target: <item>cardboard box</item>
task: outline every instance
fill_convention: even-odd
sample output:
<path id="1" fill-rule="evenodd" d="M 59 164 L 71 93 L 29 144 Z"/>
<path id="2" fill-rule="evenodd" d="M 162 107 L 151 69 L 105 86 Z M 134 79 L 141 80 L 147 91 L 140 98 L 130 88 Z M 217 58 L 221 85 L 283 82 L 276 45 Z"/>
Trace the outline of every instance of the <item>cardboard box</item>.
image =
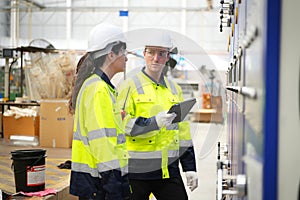
<path id="1" fill-rule="evenodd" d="M 194 113 L 195 114 L 191 117 L 191 121 L 195 122 L 199 122 L 216 123 L 223 123 L 223 118 L 222 113 L 217 113 L 215 109 L 199 109 L 198 111 Z"/>
<path id="2" fill-rule="evenodd" d="M 35 117 L 21 117 L 17 119 L 13 116 L 2 116 L 3 118 L 3 129 L 4 139 L 8 140 L 9 139 L 11 135 L 34 136 L 39 136 L 39 116 Z"/>
<path id="3" fill-rule="evenodd" d="M 73 116 L 69 112 L 68 104 L 68 100 L 60 99 L 55 99 L 51 100 L 42 100 L 40 103 L 40 147 L 49 147 L 56 148 L 54 147 L 65 148 L 70 148 L 72 144 L 73 130 Z"/>

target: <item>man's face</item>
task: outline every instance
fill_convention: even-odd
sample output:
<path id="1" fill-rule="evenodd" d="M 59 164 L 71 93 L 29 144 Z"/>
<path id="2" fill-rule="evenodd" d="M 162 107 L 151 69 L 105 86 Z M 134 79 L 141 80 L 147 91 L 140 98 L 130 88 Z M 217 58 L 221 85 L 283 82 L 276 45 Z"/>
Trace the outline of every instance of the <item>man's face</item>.
<path id="1" fill-rule="evenodd" d="M 152 72 L 159 73 L 161 73 L 165 65 L 169 58 L 169 52 L 167 48 L 159 47 L 146 47 L 144 52 L 144 56 L 146 64 L 147 69 Z"/>

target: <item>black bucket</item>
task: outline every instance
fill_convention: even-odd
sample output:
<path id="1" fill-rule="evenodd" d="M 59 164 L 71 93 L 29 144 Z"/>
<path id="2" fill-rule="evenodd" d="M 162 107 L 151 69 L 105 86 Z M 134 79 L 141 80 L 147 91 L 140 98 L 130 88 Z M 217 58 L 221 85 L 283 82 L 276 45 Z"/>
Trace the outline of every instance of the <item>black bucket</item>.
<path id="1" fill-rule="evenodd" d="M 14 173 L 16 192 L 22 191 L 25 192 L 34 192 L 41 191 L 45 189 L 45 172 L 46 166 L 45 164 L 46 150 L 42 149 L 28 149 L 24 150 L 16 150 L 11 152 L 13 163 L 12 161 L 12 166 Z"/>

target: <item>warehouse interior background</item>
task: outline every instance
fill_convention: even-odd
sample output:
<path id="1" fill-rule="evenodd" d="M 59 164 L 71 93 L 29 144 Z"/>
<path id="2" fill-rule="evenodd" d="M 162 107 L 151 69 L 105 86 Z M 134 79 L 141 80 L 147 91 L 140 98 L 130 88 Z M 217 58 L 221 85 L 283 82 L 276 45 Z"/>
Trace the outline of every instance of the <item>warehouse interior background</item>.
<path id="1" fill-rule="evenodd" d="M 91 28 L 96 24 L 100 22 L 105 21 L 118 25 L 125 31 L 148 27 L 163 28 L 178 32 L 189 37 L 212 55 L 219 55 L 224 56 L 227 48 L 224 43 L 229 35 L 219 32 L 220 18 L 219 12 L 220 4 L 218 1 L 205 0 L 196 1 L 188 0 L 181 1 L 177 0 L 173 1 L 155 1 L 123 0 L 109 1 L 103 0 L 99 1 L 93 0 L 89 1 L 79 0 L 74 0 L 58 1 L 54 0 L 42 1 L 25 1 L 21 0 L 17 1 L 1 1 L 1 45 L 15 46 L 28 45 L 34 39 L 46 39 L 59 49 L 74 49 L 83 50 L 87 47 L 86 39 Z M 128 11 L 123 16 L 121 11 Z"/>
<path id="2" fill-rule="evenodd" d="M 109 22 L 121 27 L 126 33 L 132 31 L 145 28 L 163 28 L 177 33 L 188 38 L 191 44 L 189 49 L 181 50 L 181 56 L 177 58 L 179 71 L 204 69 L 211 70 L 222 73 L 228 68 L 228 47 L 227 43 L 228 39 L 229 28 L 223 28 L 223 32 L 220 32 L 220 2 L 208 0 L 198 1 L 187 0 L 181 1 L 137 1 L 133 0 L 105 1 L 71 1 L 26 1 L 21 0 L 17 1 L 1 1 L 1 28 L 0 32 L 1 38 L 1 46 L 13 48 L 24 46 L 35 46 L 44 48 L 50 45 L 57 49 L 64 50 L 74 50 L 77 57 L 82 55 L 87 46 L 87 40 L 88 34 L 92 27 L 101 22 Z M 197 66 L 189 67 L 183 65 L 188 65 L 184 58 L 186 54 L 201 56 L 202 62 Z M 130 65 L 133 61 L 127 63 L 128 69 L 132 69 Z M 33 97 L 28 90 L 26 96 Z M 191 76 L 188 80 L 200 78 Z M 5 61 L 1 59 L 2 65 L 5 65 Z M 207 81 L 209 81 L 209 77 L 204 77 Z M 15 86 L 12 84 L 12 91 Z M 214 80 L 220 82 L 221 80 Z"/>
<path id="3" fill-rule="evenodd" d="M 271 0 L 122 0 L 1 0 L 0 4 L 0 72 L 1 138 L 0 189 L 14 193 L 14 181 L 7 173 L 12 175 L 9 170 L 1 171 L 5 167 L 10 169 L 9 151 L 18 148 L 42 147 L 47 149 L 49 168 L 46 176 L 59 179 L 48 180 L 48 187 L 56 187 L 53 183 L 60 179 L 58 199 L 73 199 L 68 193 L 68 171 L 55 172 L 61 179 L 53 174 L 57 167 L 49 164 L 70 159 L 72 136 L 72 116 L 68 113 L 67 100 L 78 59 L 83 55 L 87 46 L 88 35 L 93 26 L 101 22 L 107 22 L 117 25 L 130 36 L 149 29 L 167 29 L 177 41 L 178 53 L 173 56 L 177 63 L 176 67 L 168 72 L 168 76 L 173 79 L 181 86 L 185 98 L 196 97 L 197 103 L 188 116 L 191 123 L 191 127 L 196 152 L 199 187 L 193 192 L 187 192 L 191 200 L 210 199 L 272 200 L 299 199 L 300 177 L 299 171 L 300 131 L 300 89 L 300 45 L 299 41 L 300 29 L 294 21 L 300 17 L 299 2 Z M 126 74 L 121 73 L 112 80 L 117 87 L 125 77 L 134 73 L 143 66 L 142 52 L 138 49 L 127 49 L 133 53 L 128 55 Z M 30 141 L 23 140 L 17 135 L 32 137 Z M 58 121 L 63 122 L 63 126 L 57 126 Z"/>
<path id="4" fill-rule="evenodd" d="M 44 148 L 67 148 L 64 153 L 70 156 L 71 138 L 71 117 L 67 115 L 66 101 L 64 100 L 71 90 L 71 79 L 78 60 L 87 47 L 87 38 L 92 27 L 101 22 L 107 22 L 120 26 L 125 33 L 132 34 L 137 34 L 139 30 L 150 28 L 157 29 L 166 29 L 177 36 L 185 48 L 178 47 L 179 53 L 175 58 L 178 64 L 171 75 L 182 86 L 185 97 L 200 96 L 202 91 L 208 92 L 213 77 L 215 93 L 220 95 L 223 86 L 224 76 L 228 63 L 228 38 L 229 28 L 224 28 L 220 32 L 220 2 L 208 0 L 194 1 L 190 0 L 160 1 L 119 0 L 115 1 L 103 0 L 45 0 L 41 1 L 27 0 L 0 1 L 0 48 L 18 48 L 9 59 L 0 59 L 1 72 L 0 93 L 4 101 L 25 102 L 37 101 L 40 105 L 30 107 L 40 122 L 38 132 L 32 128 L 36 129 L 37 121 L 25 118 L 17 121 L 11 118 L 3 116 L 3 134 L 4 141 L 16 145 L 20 141 L 12 139 L 17 131 L 22 135 L 33 133 L 36 139 L 29 144 L 37 144 Z M 211 199 L 215 196 L 216 171 L 215 167 L 217 139 L 222 136 L 225 141 L 225 136 L 220 133 L 226 129 L 220 124 L 213 127 L 208 123 L 201 124 L 197 122 L 192 125 L 194 130 L 200 130 L 193 136 L 196 141 L 199 160 L 205 160 L 199 167 L 198 171 L 206 171 L 199 178 L 202 188 L 188 195 L 193 199 L 203 198 Z M 128 56 L 127 73 L 134 73 L 135 69 L 144 65 L 140 50 L 135 52 L 141 56 Z M 66 119 L 64 126 L 56 130 L 54 121 L 48 120 L 47 124 L 44 119 L 49 119 L 49 115 Z M 218 131 L 213 137 L 206 137 L 212 128 Z M 114 84 L 118 85 L 124 74 L 116 76 Z M 202 100 L 198 97 L 198 104 L 194 109 L 202 108 Z M 49 110 L 56 110 L 58 106 L 63 108 L 51 115 Z M 58 51 L 44 50 L 50 47 L 54 48 Z M 204 104 L 210 108 L 210 104 L 207 100 Z M 224 119 L 219 113 L 219 121 Z M 4 89 L 8 83 L 9 91 Z M 210 121 L 209 116 L 203 120 Z M 218 108 L 218 112 L 222 112 L 222 108 Z M 64 136 L 61 132 L 69 132 Z M 48 149 L 49 155 L 54 154 Z M 30 47 L 37 47 L 42 49 L 34 49 Z M 207 145 L 203 145 L 205 138 Z M 6 103 L 5 112 L 8 107 Z M 206 150 L 200 152 L 201 148 Z M 53 98 L 58 100 L 53 102 Z M 11 110 L 14 106 L 9 106 Z M 12 131 L 9 127 L 14 127 Z"/>

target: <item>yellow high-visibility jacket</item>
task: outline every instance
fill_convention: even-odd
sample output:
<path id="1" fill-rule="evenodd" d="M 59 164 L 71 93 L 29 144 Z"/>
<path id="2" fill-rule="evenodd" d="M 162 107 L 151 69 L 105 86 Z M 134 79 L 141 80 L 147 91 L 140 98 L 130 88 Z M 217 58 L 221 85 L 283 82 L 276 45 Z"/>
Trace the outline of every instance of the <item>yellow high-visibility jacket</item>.
<path id="1" fill-rule="evenodd" d="M 172 105 L 182 101 L 183 99 L 181 88 L 175 83 L 164 77 L 163 76 L 158 84 L 142 71 L 136 75 L 126 80 L 119 89 L 118 104 L 125 109 L 127 115 L 124 119 L 126 136 L 127 149 L 130 156 L 129 163 L 129 177 L 136 179 L 158 179 L 179 176 L 178 160 L 180 160 L 184 171 L 196 171 L 195 159 L 189 123 L 188 121 L 172 124 L 170 126 L 159 129 L 154 116 L 160 112 L 169 110 Z"/>
<path id="2" fill-rule="evenodd" d="M 128 153 L 126 149 L 124 130 L 121 117 L 120 109 L 118 109 L 116 102 L 116 93 L 115 89 L 105 82 L 99 75 L 93 74 L 83 83 L 77 98 L 74 120 L 74 135 L 72 145 L 72 172 L 81 172 L 90 174 L 93 177 L 101 177 L 100 173 L 103 172 L 115 169 L 120 169 L 125 174 L 127 173 L 128 161 Z"/>

